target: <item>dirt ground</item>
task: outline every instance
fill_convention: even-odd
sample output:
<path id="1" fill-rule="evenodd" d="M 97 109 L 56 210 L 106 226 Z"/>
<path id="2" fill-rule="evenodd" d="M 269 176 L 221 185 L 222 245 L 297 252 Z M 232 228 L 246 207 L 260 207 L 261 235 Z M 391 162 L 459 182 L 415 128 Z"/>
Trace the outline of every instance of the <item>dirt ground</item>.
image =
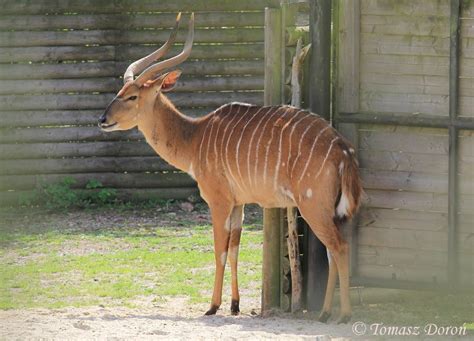
<path id="1" fill-rule="evenodd" d="M 50 339 L 59 340 L 75 340 L 104 339 L 131 340 L 160 339 L 174 340 L 189 339 L 195 340 L 240 339 L 258 340 L 263 339 L 296 339 L 327 340 L 344 338 L 352 336 L 351 325 L 323 324 L 315 321 L 314 315 L 297 318 L 287 315 L 275 315 L 264 318 L 260 316 L 260 300 L 243 295 L 241 303 L 241 314 L 237 316 L 230 316 L 228 297 L 224 294 L 222 308 L 216 316 L 203 316 L 209 304 L 189 303 L 187 297 L 167 297 L 165 303 L 142 301 L 139 309 L 134 308 L 99 306 L 82 308 L 42 309 L 21 309 L 0 311 L 0 340 Z M 188 207 L 189 203 L 175 203 L 168 206 L 149 209 L 127 210 L 82 211 L 50 212 L 46 214 L 40 211 L 23 215 L 16 212 L 2 212 L 1 226 L 11 230 L 24 229 L 37 233 L 43 230 L 60 229 L 83 231 L 130 226 L 142 227 L 151 226 L 185 226 L 192 222 L 200 224 L 210 223 L 210 216 L 206 207 Z M 246 223 L 261 229 L 261 210 L 252 205 L 246 208 Z"/>
<path id="2" fill-rule="evenodd" d="M 119 307 L 111 308 L 94 307 L 90 308 L 69 308 L 53 310 L 41 309 L 0 311 L 0 338 L 5 340 L 44 339 L 67 340 L 77 339 L 86 340 L 94 339 L 131 340 L 162 339 L 173 340 L 243 340 L 262 340 L 266 339 L 283 340 L 340 340 L 352 336 L 351 325 L 322 324 L 311 319 L 296 319 L 283 316 L 262 317 L 255 313 L 259 311 L 259 302 L 246 302 L 247 306 L 243 308 L 240 316 L 231 316 L 226 304 L 224 309 L 220 310 L 216 316 L 202 316 L 208 305 L 187 304 L 186 299 L 174 297 L 165 304 L 153 308 L 133 309 Z"/>

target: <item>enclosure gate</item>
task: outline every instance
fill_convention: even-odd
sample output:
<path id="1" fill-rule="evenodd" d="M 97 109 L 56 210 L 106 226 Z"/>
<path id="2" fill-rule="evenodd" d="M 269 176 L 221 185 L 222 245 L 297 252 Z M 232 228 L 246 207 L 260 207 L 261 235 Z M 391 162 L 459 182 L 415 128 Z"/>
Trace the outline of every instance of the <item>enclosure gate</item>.
<path id="1" fill-rule="evenodd" d="M 309 7 L 311 38 L 313 52 L 308 64 L 324 65 L 326 56 L 331 55 L 332 68 L 317 71 L 324 73 L 304 72 L 309 75 L 305 106 L 320 114 L 329 112 L 329 97 L 333 124 L 356 146 L 367 197 L 359 215 L 344 231 L 351 243 L 351 284 L 393 288 L 440 288 L 472 289 L 474 285 L 474 181 L 474 5 L 471 1 L 445 0 L 396 1 L 392 0 L 316 0 Z M 265 99 L 267 104 L 286 103 L 288 90 L 288 64 L 291 60 L 294 37 L 305 36 L 304 30 L 295 29 L 295 4 L 304 1 L 286 1 L 280 8 L 267 10 L 266 23 L 280 32 L 266 37 L 266 66 Z M 263 297 L 273 305 L 288 311 L 291 292 L 286 246 L 284 211 L 267 209 L 265 217 L 268 224 L 279 225 L 279 230 L 265 235 L 264 260 L 278 259 L 278 263 L 264 264 L 264 292 L 273 292 L 273 297 Z M 324 281 L 324 275 L 315 272 L 308 249 L 303 249 L 306 282 L 310 275 Z M 317 15 L 332 19 L 332 39 L 322 44 L 330 35 L 331 25 L 317 19 Z M 301 239 L 303 244 L 310 234 L 305 230 Z M 270 243 L 277 238 L 281 241 L 278 245 Z M 315 50 L 315 39 L 321 44 Z"/>

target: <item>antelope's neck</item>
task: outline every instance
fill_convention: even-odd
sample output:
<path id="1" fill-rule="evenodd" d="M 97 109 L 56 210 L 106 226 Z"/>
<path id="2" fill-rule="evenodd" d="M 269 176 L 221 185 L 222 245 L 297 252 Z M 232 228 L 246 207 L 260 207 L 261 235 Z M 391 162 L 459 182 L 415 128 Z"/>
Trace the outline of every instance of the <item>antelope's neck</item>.
<path id="1" fill-rule="evenodd" d="M 197 129 L 197 125 L 194 119 L 186 116 L 179 112 L 169 100 L 164 96 L 159 94 L 153 106 L 152 110 L 143 113 L 138 126 L 139 130 L 143 133 L 149 145 L 166 161 L 178 169 L 185 171 L 189 170 L 193 158 L 193 154 L 194 141 Z"/>

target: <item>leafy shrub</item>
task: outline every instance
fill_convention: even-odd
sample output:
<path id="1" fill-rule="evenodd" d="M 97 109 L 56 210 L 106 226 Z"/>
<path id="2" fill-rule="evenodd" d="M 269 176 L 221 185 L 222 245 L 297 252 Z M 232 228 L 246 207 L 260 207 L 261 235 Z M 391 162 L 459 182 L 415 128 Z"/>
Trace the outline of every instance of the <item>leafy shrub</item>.
<path id="1" fill-rule="evenodd" d="M 84 189 L 74 189 L 71 187 L 78 182 L 72 177 L 66 177 L 57 183 L 49 184 L 44 183 L 39 186 L 31 197 L 20 198 L 20 205 L 30 205 L 35 204 L 46 207 L 49 209 L 63 209 L 73 207 L 86 208 L 86 207 L 106 205 L 116 202 L 117 193 L 115 189 L 105 188 L 100 181 L 93 179 L 88 181 Z"/>
<path id="2" fill-rule="evenodd" d="M 71 189 L 72 185 L 76 184 L 76 180 L 70 177 L 65 177 L 62 181 L 52 184 L 42 184 L 38 191 L 39 196 L 38 200 L 40 204 L 44 203 L 48 209 L 58 208 L 68 208 L 77 205 L 79 202 L 79 197 L 77 193 Z"/>
<path id="3" fill-rule="evenodd" d="M 92 178 L 86 185 L 87 192 L 84 193 L 84 197 L 82 200 L 85 206 L 96 205 L 104 205 L 113 203 L 116 199 L 117 193 L 116 189 L 108 188 L 104 188 L 101 182 Z"/>

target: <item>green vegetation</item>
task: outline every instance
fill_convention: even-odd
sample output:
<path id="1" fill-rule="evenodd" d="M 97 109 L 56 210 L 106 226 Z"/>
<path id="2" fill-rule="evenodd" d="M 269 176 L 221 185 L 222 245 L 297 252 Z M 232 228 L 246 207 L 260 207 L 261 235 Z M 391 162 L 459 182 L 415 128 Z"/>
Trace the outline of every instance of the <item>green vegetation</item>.
<path id="1" fill-rule="evenodd" d="M 200 203 L 194 204 L 192 211 L 181 209 L 182 201 L 161 201 L 156 203 L 148 202 L 148 207 L 129 205 L 89 208 L 85 210 L 66 210 L 46 211 L 41 208 L 8 210 L 0 208 L 0 309 L 29 308 L 57 308 L 69 306 L 109 306 L 148 307 L 164 302 L 171 296 L 188 296 L 191 303 L 208 303 L 212 293 L 214 270 L 213 237 L 206 206 Z M 431 291 L 410 291 L 383 289 L 360 288 L 351 290 L 353 305 L 353 321 L 362 321 L 368 324 L 381 322 L 387 325 L 424 325 L 428 323 L 453 326 L 473 322 L 474 298 L 472 294 L 453 294 Z M 261 276 L 262 246 L 261 213 L 254 207 L 248 207 L 239 260 L 239 281 L 242 299 L 258 302 L 261 293 Z M 230 294 L 230 272 L 227 268 L 223 297 L 228 299 Z M 298 318 L 316 319 L 318 313 L 310 314 L 296 314 Z M 338 312 L 338 293 L 336 293 L 334 317 Z"/>
<path id="2" fill-rule="evenodd" d="M 44 183 L 38 188 L 34 192 L 32 196 L 20 198 L 20 205 L 24 205 L 28 206 L 35 205 L 39 205 L 44 206 L 49 209 L 61 209 L 73 207 L 86 208 L 86 207 L 106 205 L 116 202 L 116 190 L 111 188 L 105 188 L 100 181 L 93 179 L 89 180 L 86 185 L 84 190 L 79 190 L 71 188 L 77 183 L 75 179 L 70 177 L 66 177 L 57 183 L 49 184 Z"/>
<path id="3" fill-rule="evenodd" d="M 135 306 L 147 301 L 159 302 L 166 296 L 189 296 L 191 302 L 207 302 L 211 297 L 214 273 L 214 262 L 212 228 L 208 225 L 194 225 L 185 220 L 174 224 L 170 227 L 132 222 L 127 226 L 127 221 L 115 224 L 111 217 L 114 212 L 111 208 L 106 223 L 96 229 L 93 225 L 101 216 L 100 212 L 94 212 L 92 219 L 80 228 L 68 228 L 68 221 L 64 221 L 62 228 L 52 221 L 51 226 L 2 227 L 0 233 L 0 309 L 40 307 L 49 308 L 98 305 L 117 306 Z M 238 278 L 242 289 L 261 286 L 261 231 L 249 226 L 243 237 L 240 258 L 241 270 Z M 227 270 L 227 290 L 230 282 Z M 166 217 L 173 213 L 162 213 Z M 258 288 L 252 292 L 259 293 Z M 126 214 L 125 220 L 130 217 Z"/>

